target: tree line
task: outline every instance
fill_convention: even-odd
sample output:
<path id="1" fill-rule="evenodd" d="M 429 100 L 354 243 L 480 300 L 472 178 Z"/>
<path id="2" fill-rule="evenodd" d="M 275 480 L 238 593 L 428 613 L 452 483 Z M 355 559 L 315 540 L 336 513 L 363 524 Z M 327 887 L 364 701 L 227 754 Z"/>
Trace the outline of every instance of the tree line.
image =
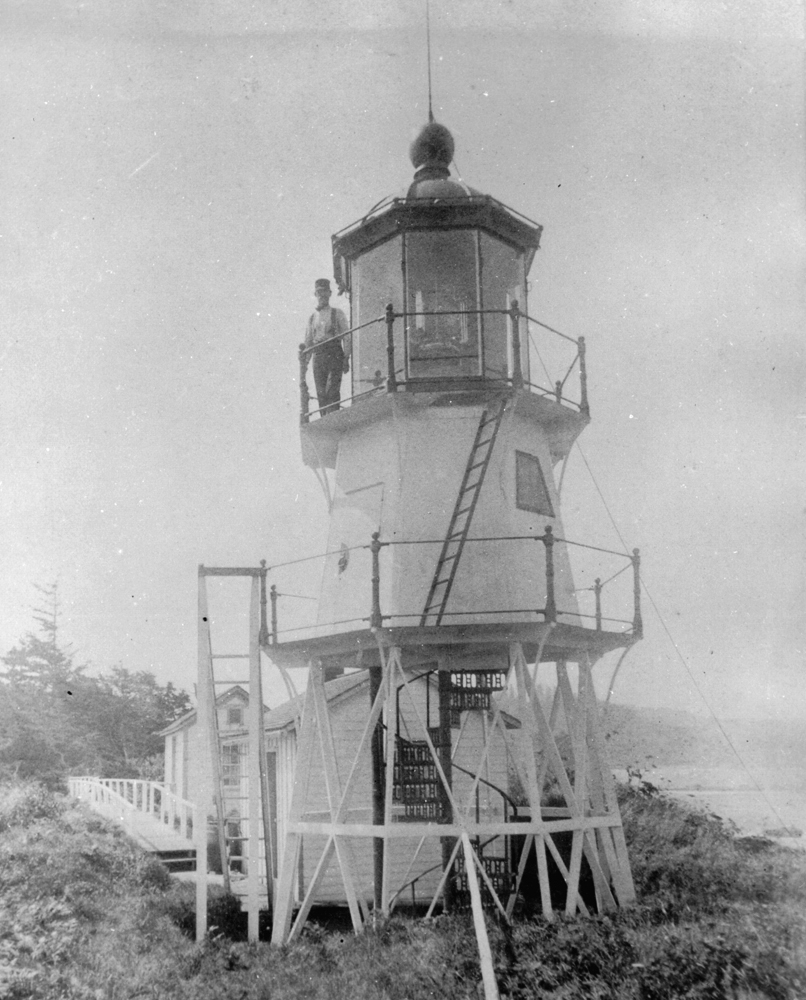
<path id="1" fill-rule="evenodd" d="M 88 664 L 79 663 L 72 648 L 59 640 L 59 590 L 55 584 L 38 588 L 44 607 L 33 609 L 38 631 L 27 633 L 0 661 L 0 777 L 35 778 L 53 788 L 64 787 L 68 775 L 162 779 L 163 739 L 155 734 L 191 708 L 189 696 L 170 682 L 162 687 L 149 671 L 130 671 L 119 666 L 98 675 L 87 674 Z"/>

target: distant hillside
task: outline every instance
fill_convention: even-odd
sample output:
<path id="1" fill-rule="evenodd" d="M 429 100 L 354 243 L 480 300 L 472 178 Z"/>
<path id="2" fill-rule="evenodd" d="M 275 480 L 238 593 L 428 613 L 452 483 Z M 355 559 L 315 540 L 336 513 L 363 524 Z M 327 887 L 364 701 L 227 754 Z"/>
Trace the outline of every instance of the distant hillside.
<path id="1" fill-rule="evenodd" d="M 794 720 L 733 719 L 721 721 L 721 725 L 711 718 L 701 719 L 687 712 L 664 709 L 641 708 L 611 703 L 603 712 L 602 720 L 612 767 L 667 767 L 691 765 L 705 767 L 741 767 L 740 759 L 749 768 L 776 769 L 803 768 L 806 763 L 806 726 Z"/>
<path id="2" fill-rule="evenodd" d="M 632 766 L 642 768 L 665 766 L 698 765 L 708 760 L 710 766 L 729 766 L 737 760 L 716 725 L 709 719 L 702 720 L 685 711 L 666 709 L 642 708 L 612 703 L 602 711 L 602 720 L 611 766 L 616 767 Z"/>
<path id="3" fill-rule="evenodd" d="M 777 769 L 806 769 L 806 725 L 795 720 L 721 719 L 721 726 L 711 718 L 701 718 L 682 710 L 639 707 L 612 703 L 600 709 L 610 763 L 613 768 L 636 767 L 640 769 L 691 766 L 714 768 L 742 768 L 733 745 L 747 768 Z M 501 707 L 513 716 L 518 717 L 517 700 L 508 693 L 500 697 Z M 541 690 L 541 699 L 547 712 L 550 708 L 551 691 Z"/>

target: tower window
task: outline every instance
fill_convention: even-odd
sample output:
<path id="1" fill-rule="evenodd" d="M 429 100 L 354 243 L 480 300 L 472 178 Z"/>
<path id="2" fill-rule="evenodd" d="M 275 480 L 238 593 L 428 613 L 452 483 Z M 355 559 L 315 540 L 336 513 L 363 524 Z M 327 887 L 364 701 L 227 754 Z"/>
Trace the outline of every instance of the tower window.
<path id="1" fill-rule="evenodd" d="M 554 513 L 544 475 L 538 457 L 516 450 L 516 508 L 547 516 L 553 517 Z"/>

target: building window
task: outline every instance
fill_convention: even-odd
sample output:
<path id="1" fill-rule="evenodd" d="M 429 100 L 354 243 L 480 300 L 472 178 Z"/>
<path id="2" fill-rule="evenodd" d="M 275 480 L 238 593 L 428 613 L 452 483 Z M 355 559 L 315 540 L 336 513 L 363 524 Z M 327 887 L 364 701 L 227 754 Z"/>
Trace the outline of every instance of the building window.
<path id="1" fill-rule="evenodd" d="M 227 710 L 227 725 L 232 726 L 238 726 L 243 724 L 243 711 L 242 707 L 229 707 Z"/>
<path id="2" fill-rule="evenodd" d="M 547 516 L 554 517 L 554 512 L 541 466 L 537 457 L 516 450 L 516 508 Z"/>
<path id="3" fill-rule="evenodd" d="M 230 744 L 224 744 L 222 748 L 222 781 L 224 786 L 237 786 L 242 776 L 241 761 L 242 763 L 242 748 L 240 744 L 232 743 Z"/>

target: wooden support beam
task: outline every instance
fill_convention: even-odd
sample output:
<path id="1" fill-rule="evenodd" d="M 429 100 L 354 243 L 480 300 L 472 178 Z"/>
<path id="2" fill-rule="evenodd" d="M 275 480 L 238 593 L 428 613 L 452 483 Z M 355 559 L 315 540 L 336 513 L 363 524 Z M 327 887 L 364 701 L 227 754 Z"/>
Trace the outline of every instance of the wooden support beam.
<path id="1" fill-rule="evenodd" d="M 327 840 L 314 872 L 314 874 L 299 911 L 287 938 L 289 943 L 298 937 L 306 920 L 314 901 L 315 894 L 331 860 L 335 847 L 334 838 L 331 834 Z"/>
<path id="2" fill-rule="evenodd" d="M 314 702 L 326 790 L 333 824 L 338 826 L 338 816 L 342 801 L 341 788 L 336 754 L 324 688 L 323 669 L 320 663 L 312 664 L 308 684 L 313 690 Z M 348 905 L 355 932 L 360 933 L 363 929 L 363 920 L 356 892 L 356 880 L 352 852 L 349 845 L 342 837 L 334 835 L 333 840 L 345 890 Z"/>
<path id="3" fill-rule="evenodd" d="M 248 901 L 248 940 L 258 941 L 261 892 L 260 880 L 261 842 L 264 846 L 267 906 L 271 909 L 273 896 L 271 827 L 269 813 L 266 761 L 260 646 L 260 579 L 253 575 L 251 589 L 250 614 L 250 665 L 248 719 L 248 837 L 247 897 Z M 261 839 L 261 823 L 264 833 Z"/>
<path id="4" fill-rule="evenodd" d="M 521 715 L 529 727 L 531 744 L 526 753 L 526 788 L 533 822 L 537 819 L 540 825 L 539 836 L 534 842 L 543 915 L 550 921 L 553 917 L 553 910 L 545 849 L 544 827 L 541 808 L 542 788 L 538 781 L 537 770 L 537 749 L 535 743 L 534 719 L 529 696 L 533 688 L 528 683 L 528 672 L 521 644 L 513 643 L 510 652 L 510 657 L 515 673 Z"/>
<path id="5" fill-rule="evenodd" d="M 384 734 L 381 720 L 377 717 L 372 729 L 371 744 L 372 820 L 374 825 L 379 825 L 384 822 L 384 807 L 385 803 L 383 763 L 384 743 Z M 373 845 L 373 901 L 375 910 L 380 911 L 383 906 L 384 838 L 375 838 Z M 369 667 L 370 695 L 370 717 L 384 685 L 384 667 Z"/>
<path id="6" fill-rule="evenodd" d="M 384 675 L 382 687 L 385 699 L 386 717 L 384 813 L 383 812 L 384 834 L 384 846 L 381 893 L 381 910 L 385 918 L 389 916 L 391 880 L 391 852 L 388 841 L 393 821 L 394 765 L 397 746 L 397 738 L 395 718 L 395 687 L 394 678 L 395 670 L 400 664 L 400 651 L 398 647 L 392 647 L 389 651 L 384 664 Z"/>
<path id="7" fill-rule="evenodd" d="M 499 1000 L 499 992 L 494 970 L 490 945 L 485 922 L 483 908 L 472 848 L 467 832 L 463 832 L 461 839 L 464 850 L 466 870 L 470 895 L 474 925 L 479 953 L 484 990 L 485 1000 Z"/>
<path id="8" fill-rule="evenodd" d="M 288 829 L 292 832 L 315 835 L 343 835 L 352 838 L 372 838 L 383 835 L 390 840 L 412 840 L 423 836 L 434 838 L 445 836 L 458 837 L 466 830 L 471 836 L 495 836 L 524 835 L 530 832 L 542 834 L 615 827 L 621 823 L 618 817 L 572 817 L 564 819 L 526 822 L 515 825 L 503 822 L 479 823 L 467 821 L 446 825 L 434 823 L 394 823 L 389 827 L 377 826 L 367 823 L 336 823 L 325 821 L 302 821 L 290 823 Z"/>
<path id="9" fill-rule="evenodd" d="M 200 578 L 198 593 L 198 667 L 197 678 L 198 718 L 201 730 L 201 745 L 199 783 L 199 796 L 194 814 L 194 837 L 196 852 L 196 941 L 202 941 L 207 935 L 207 870 L 208 866 L 207 847 L 207 804 L 212 796 L 210 776 L 212 771 L 207 766 L 211 749 L 211 741 L 207 732 L 208 720 L 208 686 L 209 624 L 205 579 Z"/>
<path id="10" fill-rule="evenodd" d="M 454 845 L 448 864 L 444 867 L 437 887 L 426 914 L 426 919 L 431 917 L 439 898 L 442 894 L 450 872 L 452 868 L 462 842 L 461 840 L 457 838 Z"/>
<path id="11" fill-rule="evenodd" d="M 612 830 L 612 834 L 602 833 L 603 837 L 612 835 L 616 859 L 615 869 L 612 873 L 613 882 L 620 905 L 627 905 L 635 901 L 636 897 L 616 793 L 612 772 L 609 767 L 600 726 L 598 707 L 592 682 L 587 688 L 588 712 L 588 738 L 598 762 L 598 768 L 602 783 L 602 788 L 606 806 L 609 814 L 619 820 Z M 586 661 L 585 668 L 590 671 L 590 665 Z"/>
<path id="12" fill-rule="evenodd" d="M 451 674 L 441 670 L 437 673 L 439 698 L 438 708 L 439 718 L 439 760 L 445 779 L 440 790 L 440 822 L 448 824 L 457 818 L 454 812 L 454 801 L 452 793 L 451 715 Z M 441 851 L 443 868 L 448 867 L 453 845 L 451 838 L 446 837 L 441 840 Z M 451 911 L 455 904 L 454 884 L 450 877 L 446 883 L 444 904 L 447 911 Z M 426 733 L 428 721 L 426 719 Z"/>
<path id="13" fill-rule="evenodd" d="M 508 925 L 510 922 L 509 917 L 486 871 L 480 858 L 476 853 L 471 844 L 470 848 L 473 861 L 479 872 L 490 894 L 494 904 Z M 468 837 L 468 844 L 470 843 Z"/>
<path id="14" fill-rule="evenodd" d="M 287 941 L 290 927 L 295 888 L 294 883 L 299 863 L 302 833 L 294 827 L 302 821 L 313 756 L 313 730 L 315 726 L 315 710 L 312 687 L 307 688 L 297 739 L 297 753 L 292 797 L 278 882 L 272 933 L 272 945 L 281 945 Z"/>

